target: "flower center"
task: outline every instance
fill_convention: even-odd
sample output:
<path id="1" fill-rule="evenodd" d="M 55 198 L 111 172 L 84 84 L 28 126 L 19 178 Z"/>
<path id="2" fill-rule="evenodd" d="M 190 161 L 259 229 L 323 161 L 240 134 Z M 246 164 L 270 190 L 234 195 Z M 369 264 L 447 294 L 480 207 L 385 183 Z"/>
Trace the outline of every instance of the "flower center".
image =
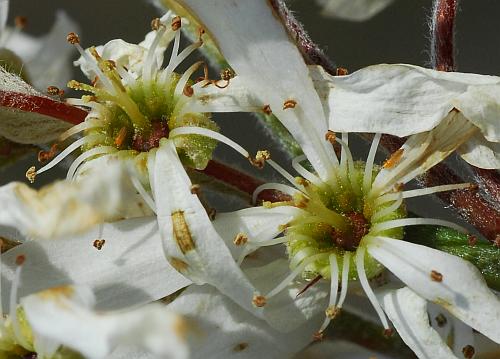
<path id="1" fill-rule="evenodd" d="M 350 213 L 346 214 L 346 218 L 350 221 L 351 225 L 351 230 L 346 232 L 341 231 L 333 228 L 331 233 L 331 237 L 334 243 L 339 247 L 347 251 L 355 251 L 359 245 L 362 239 L 369 231 L 369 223 L 366 219 L 363 214 L 355 212 Z"/>

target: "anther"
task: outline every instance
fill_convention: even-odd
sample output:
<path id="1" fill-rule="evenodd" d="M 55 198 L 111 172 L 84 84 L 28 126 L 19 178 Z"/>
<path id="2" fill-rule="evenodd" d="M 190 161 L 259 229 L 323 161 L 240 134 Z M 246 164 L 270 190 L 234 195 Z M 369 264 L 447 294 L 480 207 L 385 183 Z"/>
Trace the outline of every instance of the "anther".
<path id="1" fill-rule="evenodd" d="M 234 239 L 233 242 L 235 245 L 239 246 L 243 245 L 247 243 L 248 239 L 247 235 L 243 233 L 238 233 Z"/>
<path id="2" fill-rule="evenodd" d="M 310 181 L 307 180 L 302 177 L 297 177 L 296 176 L 295 181 L 298 185 L 303 185 L 301 186 L 306 187 L 310 185 Z"/>
<path id="3" fill-rule="evenodd" d="M 341 309 L 335 306 L 329 306 L 325 311 L 325 315 L 330 319 L 332 320 L 340 313 Z"/>
<path id="4" fill-rule="evenodd" d="M 438 282 L 442 282 L 443 278 L 443 275 L 440 273 L 434 270 L 432 270 L 430 274 L 432 281 Z"/>
<path id="5" fill-rule="evenodd" d="M 64 94 L 64 90 L 62 90 L 55 86 L 48 86 L 47 89 L 47 93 L 52 96 L 58 96 L 62 97 Z"/>
<path id="6" fill-rule="evenodd" d="M 181 18 L 180 16 L 177 16 L 173 18 L 171 23 L 171 27 L 173 31 L 176 31 L 181 28 L 182 23 Z"/>
<path id="7" fill-rule="evenodd" d="M 290 109 L 292 109 L 296 107 L 297 103 L 296 101 L 292 99 L 289 99 L 285 101 L 283 105 L 283 110 Z"/>
<path id="8" fill-rule="evenodd" d="M 388 328 L 384 330 L 383 335 L 388 338 L 392 336 L 394 334 L 394 330 L 390 328 Z"/>
<path id="9" fill-rule="evenodd" d="M 26 26 L 28 21 L 27 17 L 23 16 L 16 16 L 15 19 L 14 18 L 16 28 L 20 29 L 24 29 Z"/>
<path id="10" fill-rule="evenodd" d="M 105 64 L 108 70 L 112 70 L 116 69 L 116 62 L 113 60 L 108 59 L 108 60 L 105 61 Z"/>
<path id="11" fill-rule="evenodd" d="M 66 40 L 71 44 L 79 44 L 80 42 L 79 36 L 75 33 L 73 32 L 71 32 L 67 34 Z"/>
<path id="12" fill-rule="evenodd" d="M 446 325 L 447 321 L 446 317 L 441 313 L 435 317 L 436 322 L 439 327 L 444 327 Z"/>
<path id="13" fill-rule="evenodd" d="M 67 87 L 72 89 L 77 90 L 81 89 L 81 85 L 78 81 L 74 80 L 70 80 L 67 84 Z"/>
<path id="14" fill-rule="evenodd" d="M 215 208 L 211 207 L 206 209 L 207 213 L 208 216 L 211 221 L 215 220 L 217 212 Z"/>
<path id="15" fill-rule="evenodd" d="M 118 133 L 114 141 L 115 146 L 118 148 L 120 148 L 123 144 L 126 138 L 127 134 L 127 129 L 126 127 L 122 127 Z"/>
<path id="16" fill-rule="evenodd" d="M 36 175 L 36 170 L 35 166 L 33 166 L 29 168 L 26 173 L 26 177 L 29 181 L 30 183 L 34 183 Z"/>
<path id="17" fill-rule="evenodd" d="M 252 301 L 253 305 L 257 307 L 261 307 L 265 306 L 267 301 L 265 297 L 261 295 L 254 295 Z"/>
<path id="18" fill-rule="evenodd" d="M 399 163 L 403 155 L 405 149 L 401 148 L 397 150 L 384 162 L 384 163 L 382 167 L 385 169 L 389 169 L 392 168 Z"/>
<path id="19" fill-rule="evenodd" d="M 235 72 L 230 68 L 225 68 L 220 72 L 220 76 L 222 80 L 228 81 L 233 78 L 235 77 Z"/>
<path id="20" fill-rule="evenodd" d="M 324 332 L 322 331 L 318 331 L 313 334 L 313 341 L 322 341 L 324 338 Z"/>
<path id="21" fill-rule="evenodd" d="M 192 184 L 194 185 L 191 185 L 190 190 L 191 194 L 193 194 L 200 195 L 201 191 L 201 189 L 200 185 L 196 184 Z"/>
<path id="22" fill-rule="evenodd" d="M 394 192 L 399 192 L 403 190 L 404 188 L 404 184 L 402 183 L 396 183 L 394 186 Z"/>
<path id="23" fill-rule="evenodd" d="M 187 84 L 184 86 L 183 93 L 186 97 L 192 97 L 194 93 L 193 87 L 188 84 Z"/>
<path id="24" fill-rule="evenodd" d="M 348 70 L 347 69 L 342 67 L 338 67 L 337 69 L 336 67 L 335 74 L 337 76 L 344 76 L 348 74 Z"/>
<path id="25" fill-rule="evenodd" d="M 97 239 L 93 241 L 93 245 L 97 250 L 101 250 L 105 243 L 105 240 L 103 239 Z"/>
<path id="26" fill-rule="evenodd" d="M 476 236 L 470 234 L 466 237 L 468 237 L 468 242 L 469 246 L 475 246 L 477 242 L 477 240 L 478 240 Z"/>
<path id="27" fill-rule="evenodd" d="M 304 209 L 308 206 L 309 200 L 310 199 L 301 194 L 298 194 L 294 199 L 294 205 L 298 208 Z"/>
<path id="28" fill-rule="evenodd" d="M 99 77 L 97 76 L 96 75 L 92 81 L 91 79 L 91 85 L 95 87 L 95 86 L 99 80 Z"/>
<path id="29" fill-rule="evenodd" d="M 200 27 L 198 30 L 198 40 L 199 42 L 203 42 L 202 37 L 205 33 L 206 32 L 205 29 Z"/>
<path id="30" fill-rule="evenodd" d="M 15 260 L 16 265 L 20 266 L 23 265 L 26 259 L 26 256 L 24 255 L 18 255 Z"/>
<path id="31" fill-rule="evenodd" d="M 470 359 L 474 356 L 475 352 L 475 350 L 473 346 L 471 345 L 466 345 L 462 350 L 462 352 L 464 356 L 465 357 L 463 358 Z"/>
<path id="32" fill-rule="evenodd" d="M 260 169 L 264 167 L 265 162 L 271 158 L 270 153 L 269 151 L 265 150 L 259 150 L 256 155 L 254 159 L 250 157 L 248 158 L 251 164 Z"/>
<path id="33" fill-rule="evenodd" d="M 43 150 L 38 152 L 38 160 L 40 163 L 44 163 L 53 158 L 56 154 L 58 149 L 58 145 L 57 144 L 53 144 L 50 149 L 49 151 L 43 151 Z"/>
<path id="34" fill-rule="evenodd" d="M 159 30 L 162 25 L 162 24 L 159 18 L 154 18 L 151 22 L 151 28 L 154 32 L 155 31 Z"/>
<path id="35" fill-rule="evenodd" d="M 272 112 L 271 108 L 269 104 L 265 105 L 262 109 L 262 111 L 267 115 L 271 115 L 272 113 Z"/>
<path id="36" fill-rule="evenodd" d="M 325 140 L 333 144 L 336 142 L 336 135 L 334 131 L 328 130 L 325 134 Z"/>

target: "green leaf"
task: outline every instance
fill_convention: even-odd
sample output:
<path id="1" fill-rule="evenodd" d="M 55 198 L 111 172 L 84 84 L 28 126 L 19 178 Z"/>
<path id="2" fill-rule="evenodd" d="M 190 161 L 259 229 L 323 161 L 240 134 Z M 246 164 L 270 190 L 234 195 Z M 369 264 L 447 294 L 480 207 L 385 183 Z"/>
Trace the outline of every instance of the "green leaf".
<path id="1" fill-rule="evenodd" d="M 489 242 L 478 238 L 476 243 L 473 245 L 469 243 L 469 236 L 452 229 L 443 227 L 427 226 L 412 226 L 406 228 L 406 240 L 412 242 L 424 245 L 455 255 L 468 261 L 475 265 L 482 273 L 489 287 L 496 290 L 500 290 L 500 249 Z"/>

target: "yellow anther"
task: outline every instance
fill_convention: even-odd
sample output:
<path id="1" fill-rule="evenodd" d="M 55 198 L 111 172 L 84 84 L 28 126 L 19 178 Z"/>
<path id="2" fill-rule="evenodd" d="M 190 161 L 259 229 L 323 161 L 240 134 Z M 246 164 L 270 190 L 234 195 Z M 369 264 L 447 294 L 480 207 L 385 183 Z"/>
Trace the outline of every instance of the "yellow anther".
<path id="1" fill-rule="evenodd" d="M 400 162 L 404 152 L 404 150 L 403 148 L 399 148 L 401 149 L 396 150 L 384 163 L 382 167 L 385 169 L 389 169 L 392 168 Z"/>
<path id="2" fill-rule="evenodd" d="M 71 44 L 79 44 L 80 42 L 79 36 L 75 33 L 73 32 L 71 32 L 67 34 L 66 40 Z"/>
<path id="3" fill-rule="evenodd" d="M 26 173 L 26 177 L 29 181 L 30 183 L 34 183 L 36 175 L 36 170 L 35 166 L 33 166 L 29 168 Z"/>
<path id="4" fill-rule="evenodd" d="M 159 18 L 156 18 L 151 21 L 151 28 L 154 32 L 155 31 L 159 30 L 162 25 L 162 24 Z"/>
<path id="5" fill-rule="evenodd" d="M 296 107 L 297 103 L 296 101 L 292 99 L 289 99 L 285 101 L 283 105 L 283 110 L 290 109 L 292 109 Z"/>
<path id="6" fill-rule="evenodd" d="M 332 320 L 340 313 L 341 309 L 335 306 L 329 306 L 325 311 L 325 315 L 330 319 Z"/>
<path id="7" fill-rule="evenodd" d="M 270 115 L 272 114 L 272 112 L 271 108 L 269 104 L 265 105 L 262 109 L 262 110 L 265 114 Z"/>
<path id="8" fill-rule="evenodd" d="M 325 134 L 325 140 L 333 144 L 336 142 L 336 135 L 334 131 L 328 130 Z"/>
<path id="9" fill-rule="evenodd" d="M 173 18 L 171 23 L 171 27 L 173 31 L 176 31 L 181 28 L 182 23 L 181 18 L 180 16 L 177 16 Z"/>
<path id="10" fill-rule="evenodd" d="M 249 162 L 250 160 L 251 164 L 258 168 L 263 168 L 266 161 L 270 159 L 271 157 L 270 152 L 266 150 L 262 150 L 258 151 L 255 157 L 256 158 L 253 158 L 249 157 Z"/>
<path id="11" fill-rule="evenodd" d="M 101 250 L 105 243 L 105 240 L 103 239 L 96 239 L 95 241 L 94 239 L 93 245 L 97 250 Z"/>
<path id="12" fill-rule="evenodd" d="M 253 305 L 257 307 L 261 307 L 265 306 L 267 301 L 265 297 L 261 295 L 254 295 L 252 301 Z"/>
<path id="13" fill-rule="evenodd" d="M 234 239 L 233 242 L 235 245 L 240 246 L 246 244 L 248 240 L 248 237 L 243 233 L 238 233 Z"/>

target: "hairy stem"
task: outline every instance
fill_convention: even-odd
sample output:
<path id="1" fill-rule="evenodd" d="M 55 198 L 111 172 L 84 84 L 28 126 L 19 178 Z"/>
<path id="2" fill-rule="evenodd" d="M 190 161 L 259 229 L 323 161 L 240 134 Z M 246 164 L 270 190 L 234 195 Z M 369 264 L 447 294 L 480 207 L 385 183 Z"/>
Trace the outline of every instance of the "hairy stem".
<path id="1" fill-rule="evenodd" d="M 455 34 L 455 21 L 458 5 L 458 0 L 434 0 L 433 10 L 431 22 L 431 62 L 434 69 L 441 71 L 456 71 L 454 42 Z"/>

